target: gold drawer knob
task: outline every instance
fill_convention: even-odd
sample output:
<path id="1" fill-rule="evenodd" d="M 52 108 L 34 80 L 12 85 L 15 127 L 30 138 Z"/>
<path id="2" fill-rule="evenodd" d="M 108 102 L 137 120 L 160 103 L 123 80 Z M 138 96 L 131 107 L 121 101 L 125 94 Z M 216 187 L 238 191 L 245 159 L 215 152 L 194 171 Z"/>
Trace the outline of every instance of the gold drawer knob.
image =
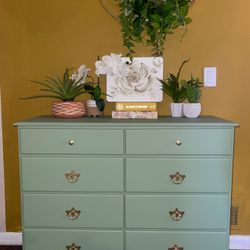
<path id="1" fill-rule="evenodd" d="M 65 176 L 68 182 L 71 183 L 75 183 L 79 180 L 80 174 L 81 173 L 77 173 L 73 171 L 72 171 L 68 173 L 65 173 Z"/>
<path id="2" fill-rule="evenodd" d="M 169 175 L 171 180 L 172 180 L 173 183 L 179 185 L 177 184 L 181 184 L 184 180 L 186 176 L 179 173 L 179 171 L 176 172 L 176 173 L 172 175 L 173 174 Z"/>
<path id="3" fill-rule="evenodd" d="M 65 211 L 67 216 L 70 220 L 76 220 L 80 215 L 81 211 L 76 209 L 73 207 L 69 210 L 67 210 Z"/>
<path id="4" fill-rule="evenodd" d="M 72 144 L 73 146 L 75 142 L 74 141 L 74 140 L 70 140 L 69 139 L 68 144 L 72 146 Z"/>
<path id="5" fill-rule="evenodd" d="M 177 246 L 179 245 L 174 245 L 173 247 L 169 247 L 168 250 L 184 250 L 184 248 L 182 247 Z"/>
<path id="6" fill-rule="evenodd" d="M 177 146 L 181 146 L 182 144 L 183 143 L 179 140 L 177 140 L 176 143 Z"/>
<path id="7" fill-rule="evenodd" d="M 71 243 L 73 244 L 66 246 L 66 249 L 69 250 L 80 250 L 81 248 L 81 246 L 77 246 L 75 243 Z"/>
<path id="8" fill-rule="evenodd" d="M 180 211 L 177 207 L 174 211 L 169 211 L 169 214 L 172 219 L 172 220 L 177 221 L 181 220 L 185 213 L 184 211 Z"/>

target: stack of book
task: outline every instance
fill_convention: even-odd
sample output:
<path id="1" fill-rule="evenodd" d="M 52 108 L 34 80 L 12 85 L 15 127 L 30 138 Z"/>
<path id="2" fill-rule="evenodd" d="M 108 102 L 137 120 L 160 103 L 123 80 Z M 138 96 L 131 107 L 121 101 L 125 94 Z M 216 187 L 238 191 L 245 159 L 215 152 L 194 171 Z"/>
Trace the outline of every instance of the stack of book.
<path id="1" fill-rule="evenodd" d="M 157 119 L 158 117 L 158 113 L 156 109 L 156 103 L 154 102 L 138 102 L 132 103 L 134 102 L 117 102 L 116 105 L 116 110 L 112 112 L 112 118 L 119 119 Z"/>

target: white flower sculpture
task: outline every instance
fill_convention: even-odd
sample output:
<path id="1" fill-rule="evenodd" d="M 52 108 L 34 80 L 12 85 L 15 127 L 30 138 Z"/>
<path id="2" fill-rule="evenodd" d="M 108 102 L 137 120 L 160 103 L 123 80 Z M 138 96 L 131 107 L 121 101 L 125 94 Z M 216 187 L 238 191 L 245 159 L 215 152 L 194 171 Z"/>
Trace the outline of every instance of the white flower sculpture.
<path id="1" fill-rule="evenodd" d="M 119 54 L 113 54 L 109 55 L 102 56 L 102 60 L 95 62 L 97 76 L 98 75 L 103 74 L 107 74 L 107 100 L 112 102 L 117 101 L 161 101 L 162 97 L 161 84 L 157 78 L 161 78 L 163 67 L 163 62 L 162 58 L 136 58 L 132 61 L 128 58 L 124 58 Z"/>
<path id="2" fill-rule="evenodd" d="M 100 74 L 109 74 L 114 75 L 119 73 L 120 69 L 120 68 L 123 64 L 121 54 L 114 54 L 112 52 L 110 56 L 108 55 L 103 56 L 101 61 L 97 61 L 95 64 L 96 69 L 96 73 L 99 77 Z"/>

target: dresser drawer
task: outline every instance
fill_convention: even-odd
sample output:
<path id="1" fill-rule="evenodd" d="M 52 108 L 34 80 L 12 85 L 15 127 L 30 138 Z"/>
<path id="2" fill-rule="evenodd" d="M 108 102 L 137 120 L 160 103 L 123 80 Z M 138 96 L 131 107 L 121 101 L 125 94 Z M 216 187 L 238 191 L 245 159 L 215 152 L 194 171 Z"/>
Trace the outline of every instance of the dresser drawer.
<path id="1" fill-rule="evenodd" d="M 86 250 L 123 250 L 123 231 L 100 231 L 76 230 L 33 230 L 25 229 L 24 232 L 24 243 L 25 250 L 63 250 L 67 249 L 72 250 L 79 250 L 77 249 Z M 82 247 L 80 248 L 73 248 L 73 244 L 77 247 Z"/>
<path id="2" fill-rule="evenodd" d="M 187 158 L 170 158 L 166 159 L 160 158 L 128 158 L 126 161 L 126 190 L 129 192 L 137 191 L 142 192 L 213 192 L 229 192 L 230 188 L 230 183 L 231 163 L 230 159 L 223 158 L 199 158 L 195 159 Z M 213 185 L 210 185 L 212 181 Z"/>
<path id="3" fill-rule="evenodd" d="M 150 228 L 183 229 L 226 229 L 228 226 L 228 204 L 229 200 L 227 195 L 174 195 L 126 195 L 126 226 L 129 228 Z"/>
<path id="4" fill-rule="evenodd" d="M 126 130 L 126 153 L 129 154 L 196 154 L 231 154 L 232 148 L 232 142 L 233 138 L 231 129 L 195 129 L 184 129 L 150 130 Z"/>
<path id="5" fill-rule="evenodd" d="M 143 232 L 136 231 L 132 232 L 126 232 L 126 250 L 169 250 L 177 250 L 181 249 L 186 250 L 229 250 L 229 242 L 227 232 L 153 232 L 151 231 L 147 232 Z M 175 245 L 181 248 L 174 248 Z"/>
<path id="6" fill-rule="evenodd" d="M 123 158 L 94 158 L 60 157 L 62 158 L 54 157 L 27 157 L 21 157 L 22 173 L 22 187 L 24 191 L 123 191 Z"/>
<path id="7" fill-rule="evenodd" d="M 42 194 L 23 194 L 24 212 L 24 227 L 35 226 L 58 227 L 91 227 L 121 228 L 123 225 L 123 199 L 122 195 L 99 195 L 61 194 L 56 195 Z"/>
<path id="8" fill-rule="evenodd" d="M 66 129 L 20 129 L 21 153 L 40 154 L 123 154 L 123 130 L 100 130 Z"/>

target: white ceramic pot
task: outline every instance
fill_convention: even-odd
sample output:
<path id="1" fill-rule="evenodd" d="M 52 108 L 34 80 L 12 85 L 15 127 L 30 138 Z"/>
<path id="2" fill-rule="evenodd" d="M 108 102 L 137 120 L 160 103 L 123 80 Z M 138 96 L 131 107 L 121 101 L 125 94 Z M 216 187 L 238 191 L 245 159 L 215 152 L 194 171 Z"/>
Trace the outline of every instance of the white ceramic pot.
<path id="1" fill-rule="evenodd" d="M 182 117 L 183 115 L 183 103 L 170 103 L 171 115 L 173 117 Z"/>
<path id="2" fill-rule="evenodd" d="M 185 103 L 184 102 L 183 107 L 184 116 L 188 118 L 196 118 L 200 115 L 201 111 L 201 104 L 199 103 Z"/>
<path id="3" fill-rule="evenodd" d="M 96 101 L 91 99 L 87 100 L 86 103 L 87 107 L 98 107 L 96 105 Z"/>
<path id="4" fill-rule="evenodd" d="M 99 117 L 103 116 L 103 112 L 99 111 L 99 109 L 97 107 L 95 100 L 93 100 L 89 99 L 89 101 L 88 99 L 86 103 L 87 115 L 89 117 Z"/>

